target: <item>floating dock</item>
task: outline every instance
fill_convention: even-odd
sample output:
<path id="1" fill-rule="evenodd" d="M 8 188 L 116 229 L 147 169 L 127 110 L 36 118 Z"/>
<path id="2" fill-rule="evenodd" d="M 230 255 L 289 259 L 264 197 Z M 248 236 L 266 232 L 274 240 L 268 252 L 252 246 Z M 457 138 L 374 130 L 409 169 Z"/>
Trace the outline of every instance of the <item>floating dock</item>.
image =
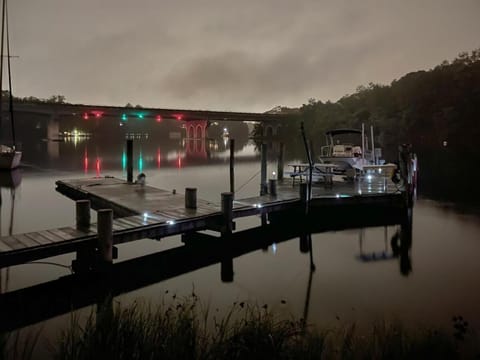
<path id="1" fill-rule="evenodd" d="M 242 199 L 233 199 L 232 193 L 222 193 L 218 203 L 197 199 L 195 192 L 194 204 L 189 205 L 186 195 L 145 185 L 130 183 L 121 179 L 110 177 L 56 181 L 56 190 L 73 200 L 88 200 L 93 210 L 110 209 L 114 218 L 110 225 L 112 246 L 123 243 L 145 238 L 159 239 L 164 237 L 181 234 L 185 235 L 204 230 L 213 230 L 224 236 L 235 230 L 234 219 L 242 217 L 260 215 L 264 223 L 281 222 L 282 216 L 304 218 L 308 212 L 310 217 L 316 216 L 316 221 L 331 221 L 335 216 L 352 217 L 368 209 L 379 212 L 402 213 L 406 207 L 403 193 L 389 179 L 379 178 L 348 183 L 336 183 L 331 186 L 312 186 L 311 196 L 307 198 L 307 184 L 303 183 L 294 185 L 289 178 L 275 183 L 275 188 L 271 188 L 268 194 Z M 89 224 L 82 226 L 78 225 L 21 234 L 17 234 L 0 238 L 0 268 L 71 252 L 80 252 L 98 248 L 102 232 L 98 224 Z M 114 251 L 109 257 L 115 257 Z"/>

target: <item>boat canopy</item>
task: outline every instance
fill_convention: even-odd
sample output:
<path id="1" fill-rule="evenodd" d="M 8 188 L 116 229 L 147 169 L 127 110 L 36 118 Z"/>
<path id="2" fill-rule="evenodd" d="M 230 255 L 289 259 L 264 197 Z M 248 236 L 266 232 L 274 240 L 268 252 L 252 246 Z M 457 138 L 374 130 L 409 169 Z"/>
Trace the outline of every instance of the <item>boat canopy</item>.
<path id="1" fill-rule="evenodd" d="M 333 136 L 345 134 L 362 134 L 362 131 L 357 129 L 349 128 L 344 128 L 340 129 L 336 129 L 330 130 L 325 133 L 325 135 L 329 136 Z"/>

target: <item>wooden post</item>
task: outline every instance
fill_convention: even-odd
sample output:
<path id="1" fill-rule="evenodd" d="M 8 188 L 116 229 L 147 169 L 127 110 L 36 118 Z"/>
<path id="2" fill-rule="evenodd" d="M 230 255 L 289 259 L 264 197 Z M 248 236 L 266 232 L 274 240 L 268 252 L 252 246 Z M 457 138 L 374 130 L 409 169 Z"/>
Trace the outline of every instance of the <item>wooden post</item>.
<path id="1" fill-rule="evenodd" d="M 234 153 L 235 141 L 234 139 L 230 139 L 230 191 L 233 195 L 235 191 L 234 184 Z"/>
<path id="2" fill-rule="evenodd" d="M 86 272 L 92 269 L 94 265 L 95 261 L 95 249 L 90 247 L 86 248 L 81 248 L 76 251 L 76 258 L 72 262 L 72 269 L 74 273 Z M 82 231 L 87 232 L 90 227 L 90 200 L 77 200 L 76 203 L 76 229 Z"/>
<path id="3" fill-rule="evenodd" d="M 410 208 L 413 204 L 412 169 L 412 153 L 410 144 L 403 144 L 399 146 L 399 168 L 404 188 L 403 191 L 406 207 Z"/>
<path id="4" fill-rule="evenodd" d="M 275 179 L 269 179 L 269 194 L 272 196 L 277 196 L 277 180 Z"/>
<path id="5" fill-rule="evenodd" d="M 284 159 L 285 145 L 284 143 L 280 143 L 279 153 L 277 165 L 277 177 L 279 181 L 282 181 L 283 180 L 284 172 Z"/>
<path id="6" fill-rule="evenodd" d="M 372 163 L 376 165 L 377 163 L 375 156 L 375 150 L 374 139 L 374 135 L 373 126 L 370 126 L 371 136 L 371 147 L 372 145 L 371 154 L 372 154 L 371 157 Z"/>
<path id="7" fill-rule="evenodd" d="M 225 192 L 221 194 L 221 209 L 223 216 L 224 225 L 223 226 L 224 231 L 222 231 L 222 235 L 227 235 L 232 233 L 233 229 L 233 193 L 229 192 Z"/>
<path id="8" fill-rule="evenodd" d="M 300 190 L 300 198 L 302 206 L 302 210 L 305 214 L 309 211 L 307 211 L 308 205 L 308 184 L 306 183 L 301 183 L 299 188 Z"/>
<path id="9" fill-rule="evenodd" d="M 267 188 L 267 144 L 263 143 L 262 142 L 261 149 L 261 178 L 260 191 L 260 195 L 264 195 L 267 194 L 268 189 Z"/>
<path id="10" fill-rule="evenodd" d="M 190 209 L 196 209 L 197 207 L 197 189 L 195 188 L 186 188 L 185 191 L 185 208 Z"/>
<path id="11" fill-rule="evenodd" d="M 268 225 L 268 220 L 267 213 L 262 213 L 261 216 L 261 226 L 264 226 Z"/>
<path id="12" fill-rule="evenodd" d="M 127 139 L 127 152 L 126 150 L 127 156 L 127 182 L 132 184 L 133 180 L 133 139 Z"/>
<path id="13" fill-rule="evenodd" d="M 98 245 L 100 256 L 100 261 L 105 265 L 111 264 L 113 260 L 113 213 L 112 209 L 101 209 L 97 211 L 98 225 Z"/>
<path id="14" fill-rule="evenodd" d="M 84 231 L 88 231 L 88 230 L 90 226 L 90 201 L 88 200 L 77 200 L 76 203 L 76 228 L 79 230 Z"/>

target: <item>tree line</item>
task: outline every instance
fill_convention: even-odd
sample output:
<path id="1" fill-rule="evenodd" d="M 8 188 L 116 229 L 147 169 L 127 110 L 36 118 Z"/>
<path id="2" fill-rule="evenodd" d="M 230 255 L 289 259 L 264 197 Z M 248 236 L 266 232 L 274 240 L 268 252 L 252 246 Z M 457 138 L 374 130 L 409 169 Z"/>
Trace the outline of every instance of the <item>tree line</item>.
<path id="1" fill-rule="evenodd" d="M 332 128 L 349 127 L 360 128 L 362 123 L 375 126 L 377 136 L 376 141 L 382 146 L 407 142 L 423 147 L 434 147 L 447 145 L 473 150 L 480 135 L 480 48 L 469 53 L 465 52 L 461 53 L 452 61 L 444 61 L 433 69 L 409 73 L 388 85 L 370 83 L 365 86 L 359 86 L 353 94 L 346 95 L 335 102 L 324 102 L 311 99 L 299 108 L 296 114 L 289 115 L 292 121 L 288 121 L 282 132 L 284 137 L 292 137 L 295 131 L 299 132 L 299 121 L 303 121 L 308 136 L 320 142 L 325 131 Z"/>

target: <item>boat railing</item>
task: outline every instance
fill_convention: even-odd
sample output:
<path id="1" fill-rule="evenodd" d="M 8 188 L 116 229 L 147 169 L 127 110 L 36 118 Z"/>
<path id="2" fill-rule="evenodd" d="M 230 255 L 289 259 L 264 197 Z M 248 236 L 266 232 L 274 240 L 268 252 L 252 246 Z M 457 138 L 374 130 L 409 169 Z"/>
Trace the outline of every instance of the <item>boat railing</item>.
<path id="1" fill-rule="evenodd" d="M 331 156 L 331 151 L 332 149 L 330 145 L 326 145 L 321 147 L 320 156 L 325 157 Z"/>

